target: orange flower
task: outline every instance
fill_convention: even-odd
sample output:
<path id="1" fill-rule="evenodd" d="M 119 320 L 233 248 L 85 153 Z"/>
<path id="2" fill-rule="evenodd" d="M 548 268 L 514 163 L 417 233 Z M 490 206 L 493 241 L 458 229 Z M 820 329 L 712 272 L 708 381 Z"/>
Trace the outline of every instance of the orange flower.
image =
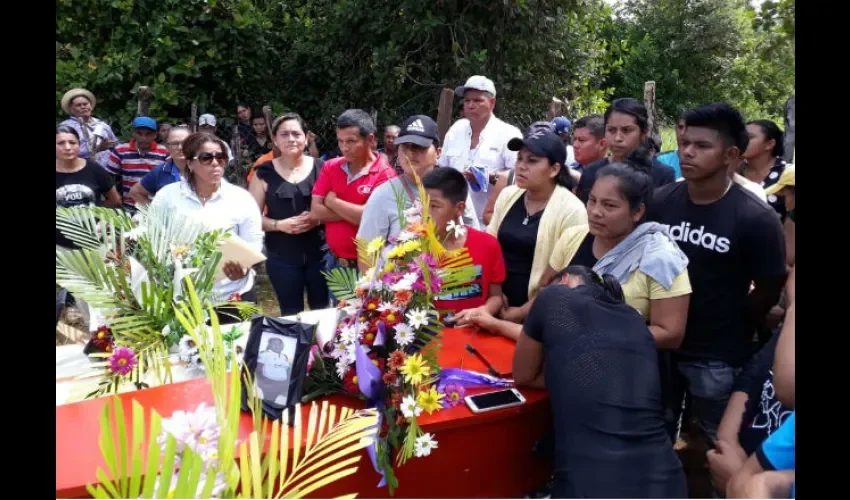
<path id="1" fill-rule="evenodd" d="M 427 230 L 426 226 L 423 224 L 418 222 L 416 223 L 412 223 L 408 225 L 406 230 L 409 232 L 414 233 L 418 235 L 422 235 L 426 234 Z"/>
<path id="2" fill-rule="evenodd" d="M 390 371 L 383 374 L 383 381 L 386 385 L 390 385 L 394 384 L 397 378 L 396 372 L 394 371 Z"/>
<path id="3" fill-rule="evenodd" d="M 413 297 L 413 293 L 407 289 L 403 291 L 399 291 L 395 292 L 395 295 L 393 301 L 394 304 L 400 306 L 405 306 L 411 301 Z"/>
<path id="4" fill-rule="evenodd" d="M 395 350 L 390 356 L 388 362 L 391 369 L 397 369 L 403 365 L 405 361 L 406 357 L 405 353 L 401 351 Z"/>

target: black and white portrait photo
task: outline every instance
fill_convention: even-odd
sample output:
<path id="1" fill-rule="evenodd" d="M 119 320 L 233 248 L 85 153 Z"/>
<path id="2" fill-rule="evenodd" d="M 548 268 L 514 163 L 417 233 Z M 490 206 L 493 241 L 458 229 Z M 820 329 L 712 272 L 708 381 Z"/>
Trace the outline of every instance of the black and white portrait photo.
<path id="1" fill-rule="evenodd" d="M 257 396 L 268 403 L 283 407 L 287 405 L 287 399 L 295 353 L 297 345 L 296 339 L 289 337 L 285 337 L 269 332 L 264 332 L 261 339 L 255 374 L 255 388 Z"/>

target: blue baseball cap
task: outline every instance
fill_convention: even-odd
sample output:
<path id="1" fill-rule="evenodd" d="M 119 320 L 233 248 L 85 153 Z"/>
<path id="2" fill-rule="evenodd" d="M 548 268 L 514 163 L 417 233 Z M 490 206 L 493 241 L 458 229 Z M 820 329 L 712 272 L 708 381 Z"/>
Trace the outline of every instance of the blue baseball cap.
<path id="1" fill-rule="evenodd" d="M 135 118 L 132 122 L 132 126 L 134 129 L 141 128 L 146 128 L 157 132 L 157 122 L 151 118 L 146 116 L 140 116 Z"/>
<path id="2" fill-rule="evenodd" d="M 564 133 L 568 133 L 571 129 L 571 121 L 565 117 L 560 116 L 553 119 L 552 124 L 554 128 L 556 134 L 560 135 Z"/>

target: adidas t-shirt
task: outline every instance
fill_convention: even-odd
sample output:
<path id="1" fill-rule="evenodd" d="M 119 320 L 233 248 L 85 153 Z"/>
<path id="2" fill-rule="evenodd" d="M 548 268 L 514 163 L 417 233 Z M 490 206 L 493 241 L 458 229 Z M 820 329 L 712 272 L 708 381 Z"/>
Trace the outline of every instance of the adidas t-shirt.
<path id="1" fill-rule="evenodd" d="M 689 259 L 688 271 L 693 291 L 689 308 L 686 332 L 679 353 L 697 358 L 721 360 L 736 366 L 746 362 L 752 355 L 753 326 L 748 316 L 747 303 L 751 284 L 754 279 L 785 277 L 785 247 L 783 230 L 777 212 L 749 191 L 734 184 L 720 200 L 707 205 L 695 205 L 689 198 L 686 182 L 678 182 L 657 189 L 647 219 L 669 225 L 671 235 Z"/>

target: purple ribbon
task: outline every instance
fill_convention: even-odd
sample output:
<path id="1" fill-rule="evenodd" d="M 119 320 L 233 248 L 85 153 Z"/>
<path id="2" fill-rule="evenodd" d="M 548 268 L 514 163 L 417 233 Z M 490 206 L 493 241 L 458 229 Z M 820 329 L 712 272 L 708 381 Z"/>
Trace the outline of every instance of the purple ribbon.
<path id="1" fill-rule="evenodd" d="M 388 484 L 383 470 L 378 468 L 377 461 L 377 455 L 376 446 L 378 435 L 381 432 L 383 415 L 379 410 L 375 438 L 372 444 L 367 449 L 368 454 L 372 463 L 375 472 L 379 474 L 381 478 L 377 486 L 379 488 L 384 487 Z M 369 408 L 377 407 L 380 411 L 380 407 L 370 403 Z"/>
<path id="2" fill-rule="evenodd" d="M 372 362 L 359 342 L 355 342 L 356 357 L 355 364 L 355 372 L 358 379 L 358 386 L 361 392 L 371 401 L 376 400 L 379 396 L 381 387 L 383 383 L 381 369 Z"/>
<path id="3" fill-rule="evenodd" d="M 457 384 L 465 387 L 476 386 L 503 387 L 514 387 L 514 380 L 493 377 L 485 374 L 458 368 L 445 368 L 440 371 L 438 388 L 450 384 Z"/>
<path id="4" fill-rule="evenodd" d="M 379 321 L 377 327 L 377 334 L 375 340 L 373 344 L 375 346 L 384 346 L 386 339 L 386 326 L 383 321 Z"/>

